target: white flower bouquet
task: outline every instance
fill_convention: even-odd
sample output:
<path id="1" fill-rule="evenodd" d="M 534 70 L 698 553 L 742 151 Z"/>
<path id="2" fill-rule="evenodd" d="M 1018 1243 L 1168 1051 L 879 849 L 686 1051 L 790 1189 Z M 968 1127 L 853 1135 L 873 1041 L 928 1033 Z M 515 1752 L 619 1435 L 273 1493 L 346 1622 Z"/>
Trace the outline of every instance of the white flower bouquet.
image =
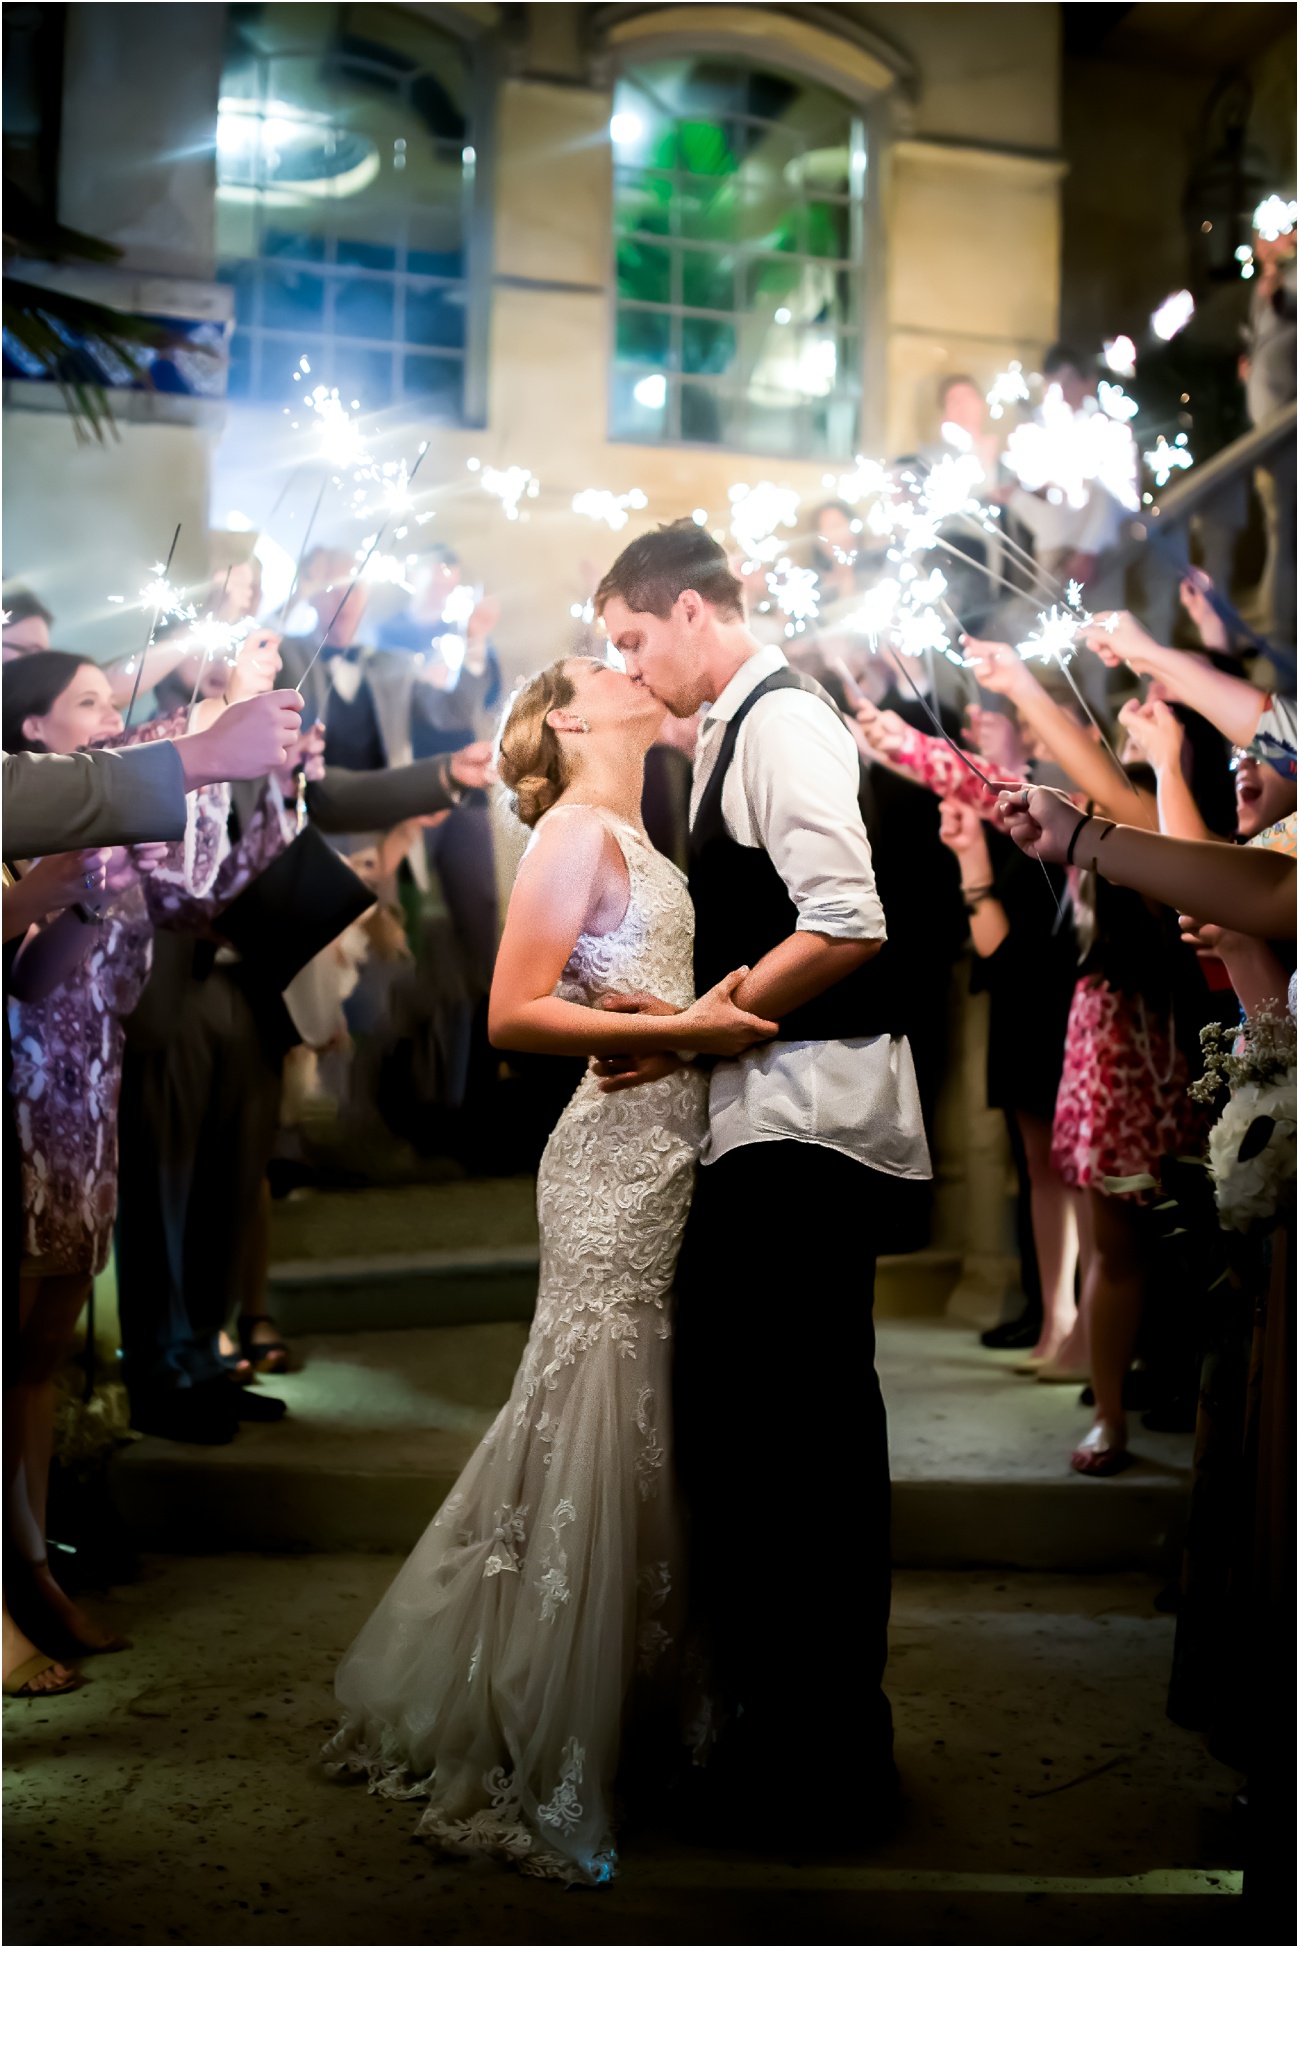
<path id="1" fill-rule="evenodd" d="M 1206 1073 L 1189 1090 L 1196 1099 L 1211 1102 L 1225 1085 L 1231 1096 L 1209 1135 L 1209 1163 L 1220 1221 L 1224 1228 L 1242 1232 L 1272 1223 L 1286 1202 L 1293 1202 L 1296 1178 L 1296 1044 L 1294 1022 L 1270 1004 L 1245 1023 L 1228 1045 L 1224 1027 L 1210 1024 L 1201 1034 Z"/>

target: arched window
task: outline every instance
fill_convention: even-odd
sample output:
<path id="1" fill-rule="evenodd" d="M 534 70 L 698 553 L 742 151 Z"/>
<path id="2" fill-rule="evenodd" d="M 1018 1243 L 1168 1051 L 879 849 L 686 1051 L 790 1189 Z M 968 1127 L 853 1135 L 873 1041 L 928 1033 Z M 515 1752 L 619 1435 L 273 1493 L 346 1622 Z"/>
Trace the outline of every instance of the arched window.
<path id="1" fill-rule="evenodd" d="M 786 456 L 850 456 L 858 441 L 860 401 L 866 131 L 858 109 L 824 85 L 717 56 L 684 55 L 627 69 L 616 83 L 611 131 L 615 179 L 616 305 L 611 436 L 641 442 L 687 442 Z"/>
<path id="2" fill-rule="evenodd" d="M 473 45 L 399 7 L 253 5 L 231 5 L 217 126 L 219 276 L 236 287 L 229 396 L 289 405 L 302 391 L 294 376 L 305 353 L 313 376 L 367 411 L 413 401 L 423 413 L 458 421 L 474 417 L 475 280 L 469 260 L 476 207 L 476 110 L 481 98 Z"/>

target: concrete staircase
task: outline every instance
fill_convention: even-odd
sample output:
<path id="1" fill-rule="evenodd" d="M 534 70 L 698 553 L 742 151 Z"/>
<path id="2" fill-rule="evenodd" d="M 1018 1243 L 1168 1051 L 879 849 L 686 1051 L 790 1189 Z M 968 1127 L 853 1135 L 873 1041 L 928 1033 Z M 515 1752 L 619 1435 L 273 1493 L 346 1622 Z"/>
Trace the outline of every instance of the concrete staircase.
<path id="1" fill-rule="evenodd" d="M 326 1194 L 308 1190 L 275 1207 L 272 1301 L 307 1370 L 265 1384 L 291 1404 L 286 1423 L 244 1427 L 232 1445 L 208 1449 L 143 1438 L 116 1458 L 111 1471 L 119 1509 L 144 1546 L 180 1550 L 406 1550 L 418 1538 L 509 1390 L 535 1299 L 538 1259 L 532 1183 L 521 1178 Z M 1116 1481 L 1084 1481 L 1068 1471 L 1068 1452 L 1086 1422 L 1074 1389 L 1038 1386 L 980 1347 L 974 1333 L 942 1318 L 960 1270 L 954 1255 L 929 1253 L 882 1260 L 877 1297 L 880 1369 L 890 1416 L 894 1481 L 894 1548 L 898 1564 L 939 1569 L 984 1566 L 1050 1570 L 1175 1569 L 1186 1510 L 1190 1439 L 1134 1436 L 1135 1465 Z M 814 1496 L 815 1475 L 776 1471 L 772 1491 L 796 1485 Z M 841 1335 L 827 1327 L 820 1342 L 852 1341 L 850 1325 Z M 808 1399 L 805 1380 L 790 1397 Z"/>

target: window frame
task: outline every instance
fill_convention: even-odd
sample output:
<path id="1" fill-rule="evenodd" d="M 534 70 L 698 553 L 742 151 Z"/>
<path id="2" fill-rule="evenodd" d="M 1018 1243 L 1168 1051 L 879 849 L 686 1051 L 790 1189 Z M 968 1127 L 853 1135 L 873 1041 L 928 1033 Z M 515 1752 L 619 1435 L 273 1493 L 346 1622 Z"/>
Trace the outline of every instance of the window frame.
<path id="1" fill-rule="evenodd" d="M 843 204 L 850 217 L 848 257 L 814 259 L 857 278 L 856 327 L 838 319 L 817 327 L 838 342 L 855 333 L 858 345 L 845 394 L 836 389 L 821 400 L 809 398 L 797 410 L 801 417 L 817 407 L 851 399 L 856 423 L 850 447 L 814 449 L 793 459 L 849 461 L 875 424 L 869 373 L 880 353 L 878 329 L 883 297 L 879 240 L 882 143 L 886 131 L 887 103 L 881 94 L 865 98 L 851 80 L 828 77 L 817 67 L 802 68 L 783 50 L 774 57 L 761 55 L 743 42 L 728 46 L 724 38 L 704 48 L 693 39 L 664 39 L 619 50 L 610 89 L 648 63 L 678 56 L 707 56 L 748 69 L 764 69 L 835 92 L 849 114 L 850 185 L 846 197 L 812 190 L 807 196 Z M 610 214 L 606 400 L 608 442 L 628 448 L 681 448 L 748 459 L 791 459 L 787 451 L 741 447 L 728 439 L 700 440 L 680 433 L 681 388 L 692 385 L 716 392 L 721 403 L 743 397 L 743 391 L 706 372 L 690 372 L 673 364 L 662 371 L 668 384 L 666 430 L 655 438 L 630 437 L 614 428 L 615 382 L 627 370 L 618 359 L 618 324 L 621 313 L 661 314 L 671 322 L 674 337 L 689 319 L 739 326 L 746 311 L 734 302 L 730 311 L 686 305 L 679 293 L 681 252 L 692 248 L 714 256 L 727 245 L 739 262 L 780 259 L 756 243 L 721 244 L 683 235 L 624 234 L 618 223 L 619 170 L 610 142 Z M 619 250 L 625 240 L 670 250 L 673 295 L 666 303 L 620 297 Z M 742 119 L 756 127 L 780 130 L 784 122 L 746 113 Z M 678 182 L 693 173 L 655 168 L 652 174 Z M 790 260 L 801 264 L 810 260 L 805 252 L 792 252 Z"/>
<path id="2" fill-rule="evenodd" d="M 351 238 L 337 234 L 323 237 L 324 253 L 310 256 L 256 255 L 218 259 L 218 276 L 224 273 L 237 301 L 250 272 L 254 293 L 254 317 L 244 321 L 236 310 L 232 340 L 245 333 L 258 352 L 265 341 L 308 356 L 314 373 L 333 385 L 340 381 L 333 368 L 336 351 L 369 349 L 390 358 L 389 394 L 382 409 L 399 411 L 428 405 L 427 395 L 405 389 L 404 364 L 407 359 L 455 362 L 461 366 L 461 404 L 448 426 L 469 429 L 486 426 L 492 273 L 492 177 L 497 77 L 492 38 L 452 9 L 432 6 L 416 10 L 430 27 L 460 43 L 470 79 L 465 108 L 467 143 L 474 153 L 472 165 L 462 163 L 461 176 L 472 188 L 462 199 L 461 269 L 456 276 L 441 274 L 442 282 L 463 288 L 463 335 L 460 345 L 407 341 L 405 308 L 410 290 L 438 286 L 440 273 L 408 269 L 407 213 L 396 223 L 392 241 L 383 245 L 395 258 L 391 269 L 341 261 L 337 250 Z M 394 289 L 393 333 L 387 338 L 340 332 L 333 322 L 333 297 L 345 284 L 370 281 L 388 284 Z M 268 275 L 290 272 L 321 280 L 323 325 L 314 333 L 274 324 L 266 317 L 265 292 Z M 234 404 L 267 404 L 271 396 L 254 381 L 248 393 L 229 399 Z M 259 237 L 269 223 L 264 212 Z"/>

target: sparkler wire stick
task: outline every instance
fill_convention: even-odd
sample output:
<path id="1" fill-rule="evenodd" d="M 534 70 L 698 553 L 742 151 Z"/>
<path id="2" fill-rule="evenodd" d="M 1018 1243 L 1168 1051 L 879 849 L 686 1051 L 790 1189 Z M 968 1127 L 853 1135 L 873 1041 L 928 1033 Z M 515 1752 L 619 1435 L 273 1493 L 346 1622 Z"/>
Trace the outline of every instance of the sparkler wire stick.
<path id="1" fill-rule="evenodd" d="M 160 593 L 153 615 L 148 635 L 137 665 L 123 730 L 130 729 L 145 663 L 162 610 L 163 598 Z M 163 572 L 161 583 L 166 584 L 180 535 L 182 524 L 178 522 Z"/>
<path id="2" fill-rule="evenodd" d="M 1090 723 L 1130 792 L 1134 795 L 1138 793 L 1102 726 L 1073 675 L 1067 659 L 1057 656 L 1057 664 Z"/>
<path id="3" fill-rule="evenodd" d="M 900 673 L 932 724 L 937 734 L 949 748 L 976 777 L 990 790 L 1000 793 L 1006 786 L 993 781 L 982 772 L 947 733 L 923 693 L 914 682 L 897 650 L 890 646 L 887 649 L 888 657 Z M 1059 920 L 1063 921 L 1064 909 L 1044 864 L 1040 860 L 1035 864 L 1040 868 Z"/>
<path id="4" fill-rule="evenodd" d="M 337 606 L 297 685 L 299 692 L 327 643 L 331 631 L 388 528 L 399 515 L 395 510 L 380 528 Z M 431 443 L 425 442 L 407 479 L 407 491 L 414 480 Z"/>
<path id="5" fill-rule="evenodd" d="M 191 718 L 210 662 L 210 649 L 205 648 L 189 703 L 188 711 Z M 223 602 L 228 591 L 229 582 L 233 566 L 233 562 L 227 569 L 223 585 L 221 602 Z"/>
<path id="6" fill-rule="evenodd" d="M 1049 596 L 1052 603 L 1061 603 L 1063 594 L 1058 581 L 1047 574 L 1032 555 L 999 523 L 990 530 L 968 514 L 963 514 L 968 526 L 984 538 L 996 536 L 1037 583 L 1040 590 Z"/>
<path id="7" fill-rule="evenodd" d="M 298 587 L 306 553 L 328 483 L 328 477 L 322 481 L 315 504 L 309 517 L 291 582 L 280 613 L 279 632 L 284 632 L 292 600 Z"/>

